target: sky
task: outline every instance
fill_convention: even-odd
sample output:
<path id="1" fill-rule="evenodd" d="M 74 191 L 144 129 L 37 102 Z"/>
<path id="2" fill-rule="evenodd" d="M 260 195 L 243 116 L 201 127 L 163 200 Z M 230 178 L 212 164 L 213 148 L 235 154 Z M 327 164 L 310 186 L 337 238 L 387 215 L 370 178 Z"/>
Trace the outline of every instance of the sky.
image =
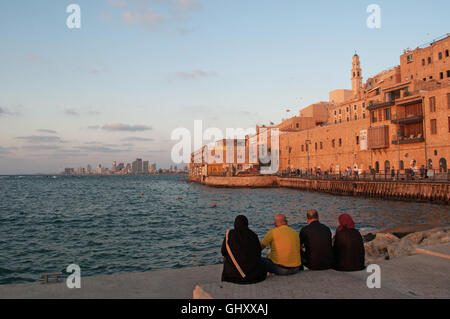
<path id="1" fill-rule="evenodd" d="M 112 161 L 128 163 L 137 158 L 150 161 L 160 167 L 172 166 L 171 149 L 178 141 L 171 141 L 171 134 L 177 128 L 186 128 L 192 132 L 195 120 L 203 120 L 203 128 L 249 128 L 272 122 L 277 123 L 287 116 L 286 109 L 292 110 L 290 117 L 312 103 L 328 100 L 329 90 L 351 88 L 350 74 L 352 57 L 355 52 L 360 56 L 364 79 L 400 63 L 399 58 L 404 49 L 416 47 L 450 32 L 450 2 L 446 0 L 416 1 L 372 1 L 223 0 L 1 0 L 0 9 L 0 174 L 55 173 L 67 167 L 77 168 L 85 165 L 111 167 Z M 80 6 L 81 28 L 68 28 L 66 22 L 71 13 L 65 12 L 70 3 Z M 366 21 L 371 14 L 366 8 L 376 3 L 381 10 L 381 28 L 369 28 Z"/>

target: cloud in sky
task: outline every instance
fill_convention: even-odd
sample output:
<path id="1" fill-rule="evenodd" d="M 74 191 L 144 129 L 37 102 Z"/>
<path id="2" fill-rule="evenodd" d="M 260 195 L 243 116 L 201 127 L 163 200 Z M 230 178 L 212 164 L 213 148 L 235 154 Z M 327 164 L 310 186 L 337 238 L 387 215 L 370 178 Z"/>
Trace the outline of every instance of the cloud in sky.
<path id="1" fill-rule="evenodd" d="M 177 0 L 174 5 L 174 9 L 178 11 L 200 11 L 204 8 L 198 0 Z"/>
<path id="2" fill-rule="evenodd" d="M 152 11 L 148 10 L 147 11 L 141 12 L 124 11 L 122 14 L 122 20 L 125 24 L 129 25 L 138 24 L 144 25 L 150 27 L 158 25 L 164 22 L 164 17 Z"/>
<path id="3" fill-rule="evenodd" d="M 76 111 L 73 109 L 65 109 L 65 114 L 72 116 L 79 116 L 80 114 Z"/>
<path id="4" fill-rule="evenodd" d="M 31 136 L 26 136 L 16 137 L 16 139 L 24 140 L 25 141 L 29 143 L 67 143 L 67 141 L 62 140 L 60 137 L 56 136 L 55 136 L 33 135 Z"/>
<path id="5" fill-rule="evenodd" d="M 83 146 L 75 147 L 81 150 L 90 152 L 99 153 L 112 153 L 129 152 L 133 150 L 129 149 L 122 149 L 112 148 L 108 146 L 99 145 L 96 145 L 92 146 Z"/>
<path id="6" fill-rule="evenodd" d="M 113 7 L 119 8 L 121 22 L 125 25 L 139 25 L 152 28 L 159 25 L 169 23 L 182 23 L 187 21 L 188 13 L 202 11 L 204 6 L 197 0 L 108 0 L 108 4 Z M 105 12 L 100 13 L 100 20 L 109 23 L 114 17 L 111 13 Z"/>
<path id="7" fill-rule="evenodd" d="M 53 130 L 49 129 L 37 129 L 38 132 L 42 133 L 53 134 L 57 134 L 57 132 Z"/>
<path id="8" fill-rule="evenodd" d="M 42 57 L 34 55 L 28 54 L 24 57 L 28 60 L 28 61 L 33 63 L 36 62 L 41 61 L 42 59 Z"/>
<path id="9" fill-rule="evenodd" d="M 217 73 L 213 71 L 211 72 L 199 70 L 194 70 L 191 72 L 183 72 L 181 71 L 176 73 L 177 77 L 184 79 L 207 78 L 208 77 L 216 77 L 217 75 Z"/>
<path id="10" fill-rule="evenodd" d="M 129 142 L 150 142 L 155 140 L 152 138 L 148 138 L 140 137 L 130 136 L 132 137 L 123 138 L 122 141 Z"/>
<path id="11" fill-rule="evenodd" d="M 102 127 L 102 130 L 110 131 L 114 132 L 139 132 L 152 130 L 152 127 L 144 125 L 131 125 L 119 123 L 116 123 L 112 124 L 107 124 Z"/>

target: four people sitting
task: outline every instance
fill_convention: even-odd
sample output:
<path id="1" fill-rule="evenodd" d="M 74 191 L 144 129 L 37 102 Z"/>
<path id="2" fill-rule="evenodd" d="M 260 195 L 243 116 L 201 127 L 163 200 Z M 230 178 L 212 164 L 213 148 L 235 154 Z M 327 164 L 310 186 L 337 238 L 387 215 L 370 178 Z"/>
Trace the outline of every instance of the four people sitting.
<path id="1" fill-rule="evenodd" d="M 274 228 L 268 231 L 261 243 L 255 233 L 248 228 L 248 221 L 246 217 L 241 215 L 236 218 L 233 230 L 228 231 L 222 245 L 222 254 L 224 258 L 224 266 L 222 276 L 222 281 L 244 284 L 256 283 L 264 280 L 269 272 L 278 275 L 291 275 L 303 270 L 304 266 L 311 270 L 324 270 L 332 268 L 341 271 L 357 271 L 365 269 L 365 251 L 362 236 L 354 227 L 354 222 L 348 214 L 342 214 L 339 218 L 339 225 L 332 245 L 332 233 L 328 227 L 319 222 L 319 214 L 315 209 L 307 212 L 306 220 L 308 225 L 302 228 L 299 234 L 289 226 L 286 217 L 281 214 L 276 215 L 274 221 Z M 270 247 L 269 259 L 261 257 L 261 252 L 265 247 Z"/>

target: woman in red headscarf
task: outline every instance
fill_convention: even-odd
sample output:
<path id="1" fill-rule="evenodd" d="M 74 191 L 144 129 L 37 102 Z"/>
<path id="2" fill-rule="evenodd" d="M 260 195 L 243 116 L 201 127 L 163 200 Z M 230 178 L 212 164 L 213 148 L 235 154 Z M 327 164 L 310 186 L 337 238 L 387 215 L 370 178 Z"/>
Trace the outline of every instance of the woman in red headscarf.
<path id="1" fill-rule="evenodd" d="M 365 252 L 363 239 L 359 231 L 355 227 L 354 221 L 350 215 L 346 214 L 343 214 L 338 217 L 339 222 L 339 226 L 336 232 L 333 250 L 334 250 L 335 265 L 334 269 L 341 271 L 357 271 L 365 269 Z"/>

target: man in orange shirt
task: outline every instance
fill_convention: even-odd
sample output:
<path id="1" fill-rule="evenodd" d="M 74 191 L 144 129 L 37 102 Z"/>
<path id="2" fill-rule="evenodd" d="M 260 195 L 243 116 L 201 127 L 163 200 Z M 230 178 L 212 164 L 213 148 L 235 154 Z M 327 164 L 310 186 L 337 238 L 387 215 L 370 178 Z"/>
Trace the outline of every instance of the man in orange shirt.
<path id="1" fill-rule="evenodd" d="M 276 226 L 266 234 L 261 244 L 262 249 L 270 245 L 270 253 L 269 258 L 263 258 L 268 272 L 277 274 L 278 275 L 289 275 L 294 274 L 303 269 L 303 266 L 301 262 L 300 251 L 300 240 L 297 232 L 293 229 L 287 226 L 287 221 L 285 215 L 279 214 L 275 216 L 274 224 Z"/>

